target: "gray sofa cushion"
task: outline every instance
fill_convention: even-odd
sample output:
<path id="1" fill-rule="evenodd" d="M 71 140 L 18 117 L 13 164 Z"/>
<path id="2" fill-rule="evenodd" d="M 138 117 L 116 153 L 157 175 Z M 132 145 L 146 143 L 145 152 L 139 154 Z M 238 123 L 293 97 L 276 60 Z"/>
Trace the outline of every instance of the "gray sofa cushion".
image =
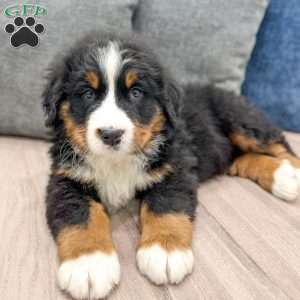
<path id="1" fill-rule="evenodd" d="M 152 39 L 156 39 L 156 48 L 162 59 L 176 76 L 178 80 L 183 82 L 199 80 L 203 83 L 212 83 L 239 93 L 245 72 L 245 68 L 255 43 L 255 37 L 267 6 L 267 0 L 232 0 L 228 1 L 212 0 L 142 0 L 134 19 L 134 29 Z"/>
<path id="2" fill-rule="evenodd" d="M 41 23 L 45 26 L 45 31 L 40 37 L 40 43 L 37 48 L 32 48 L 26 45 L 19 48 L 14 48 L 10 45 L 9 38 L 9 34 L 4 31 L 5 25 L 14 21 L 14 18 L 8 18 L 2 13 L 0 17 L 0 57 L 1 61 L 0 76 L 0 134 L 5 134 L 26 135 L 38 137 L 47 137 L 41 106 L 41 95 L 45 82 L 44 75 L 49 62 L 52 61 L 58 50 L 70 44 L 83 33 L 87 31 L 99 28 L 104 29 L 113 29 L 126 32 L 131 31 L 131 23 L 132 15 L 138 0 L 94 0 L 88 1 L 72 0 L 49 0 L 47 1 L 42 1 L 48 9 L 48 15 L 36 18 L 36 21 Z M 1 10 L 13 4 L 12 0 L 1 0 Z"/>

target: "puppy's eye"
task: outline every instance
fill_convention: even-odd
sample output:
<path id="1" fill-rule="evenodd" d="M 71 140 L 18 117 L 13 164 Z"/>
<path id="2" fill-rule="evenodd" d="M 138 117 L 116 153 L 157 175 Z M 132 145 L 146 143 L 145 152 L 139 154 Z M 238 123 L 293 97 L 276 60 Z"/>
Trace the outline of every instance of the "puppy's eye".
<path id="1" fill-rule="evenodd" d="M 94 101 L 95 97 L 95 92 L 92 90 L 88 90 L 82 94 L 82 96 L 83 100 L 87 102 L 90 102 Z"/>
<path id="2" fill-rule="evenodd" d="M 130 100 L 135 101 L 137 101 L 143 98 L 144 94 L 142 90 L 138 88 L 131 88 L 129 91 L 129 96 Z"/>

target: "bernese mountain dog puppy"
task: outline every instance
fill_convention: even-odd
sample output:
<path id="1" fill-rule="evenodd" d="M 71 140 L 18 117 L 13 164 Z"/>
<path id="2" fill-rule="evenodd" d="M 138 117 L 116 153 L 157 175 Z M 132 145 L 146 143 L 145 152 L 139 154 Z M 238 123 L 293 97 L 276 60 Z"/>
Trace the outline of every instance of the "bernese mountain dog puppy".
<path id="1" fill-rule="evenodd" d="M 291 202 L 300 196 L 300 160 L 296 157 L 281 131 L 270 123 L 265 117 L 242 97 L 213 87 L 202 87 L 197 84 L 180 86 L 174 81 L 155 56 L 138 37 L 120 37 L 108 34 L 92 34 L 79 42 L 65 55 L 56 59 L 49 74 L 49 81 L 44 93 L 43 104 L 48 124 L 52 133 L 52 146 L 50 150 L 52 164 L 46 199 L 47 220 L 57 245 L 59 261 L 58 280 L 60 287 L 77 299 L 96 299 L 106 297 L 120 279 L 120 265 L 111 235 L 110 214 L 116 210 L 127 205 L 129 201 L 138 201 L 140 205 L 141 236 L 137 247 L 137 266 L 141 273 L 157 284 L 177 284 L 193 271 L 194 260 L 192 250 L 192 231 L 197 203 L 197 189 L 199 184 L 216 175 L 225 173 L 250 179 L 275 196 Z"/>

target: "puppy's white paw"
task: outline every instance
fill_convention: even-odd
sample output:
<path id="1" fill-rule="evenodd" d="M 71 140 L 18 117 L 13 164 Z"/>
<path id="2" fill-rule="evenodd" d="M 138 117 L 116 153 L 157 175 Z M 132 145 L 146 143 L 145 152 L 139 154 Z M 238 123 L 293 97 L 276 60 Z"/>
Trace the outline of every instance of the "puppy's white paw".
<path id="1" fill-rule="evenodd" d="M 300 175 L 298 171 L 293 167 L 289 161 L 283 160 L 279 168 L 274 172 L 273 179 L 272 192 L 275 196 L 287 201 L 294 201 L 299 197 L 300 193 Z"/>
<path id="2" fill-rule="evenodd" d="M 169 252 L 164 249 L 157 244 L 149 247 L 143 247 L 138 250 L 137 255 L 137 264 L 139 269 L 141 273 L 149 278 L 153 282 L 157 284 L 164 284 L 168 283 L 176 284 L 182 281 L 186 275 L 190 274 L 192 271 L 194 263 L 194 257 L 191 249 L 183 250 L 178 249 Z"/>
<path id="3" fill-rule="evenodd" d="M 120 279 L 120 265 L 116 253 L 108 254 L 98 251 L 88 255 L 83 255 L 76 259 L 66 261 L 61 264 L 58 271 L 58 282 L 61 288 L 62 289 L 68 292 L 76 299 L 101 299 L 107 296 L 116 284 L 118 284 Z"/>

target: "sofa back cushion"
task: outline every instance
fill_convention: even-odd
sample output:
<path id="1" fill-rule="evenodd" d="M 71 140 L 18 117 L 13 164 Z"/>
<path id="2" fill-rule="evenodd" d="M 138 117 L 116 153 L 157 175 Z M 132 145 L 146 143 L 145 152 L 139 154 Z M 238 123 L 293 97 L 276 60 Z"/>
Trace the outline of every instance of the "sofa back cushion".
<path id="1" fill-rule="evenodd" d="M 178 80 L 182 82 L 199 81 L 205 84 L 210 83 L 240 93 L 240 88 L 244 78 L 245 68 L 256 40 L 256 34 L 265 12 L 267 0 L 232 0 L 228 1 L 212 0 L 191 0 L 187 1 L 177 0 L 141 0 L 134 19 L 133 29 L 156 41 L 156 48 L 161 58 L 169 67 Z"/>

